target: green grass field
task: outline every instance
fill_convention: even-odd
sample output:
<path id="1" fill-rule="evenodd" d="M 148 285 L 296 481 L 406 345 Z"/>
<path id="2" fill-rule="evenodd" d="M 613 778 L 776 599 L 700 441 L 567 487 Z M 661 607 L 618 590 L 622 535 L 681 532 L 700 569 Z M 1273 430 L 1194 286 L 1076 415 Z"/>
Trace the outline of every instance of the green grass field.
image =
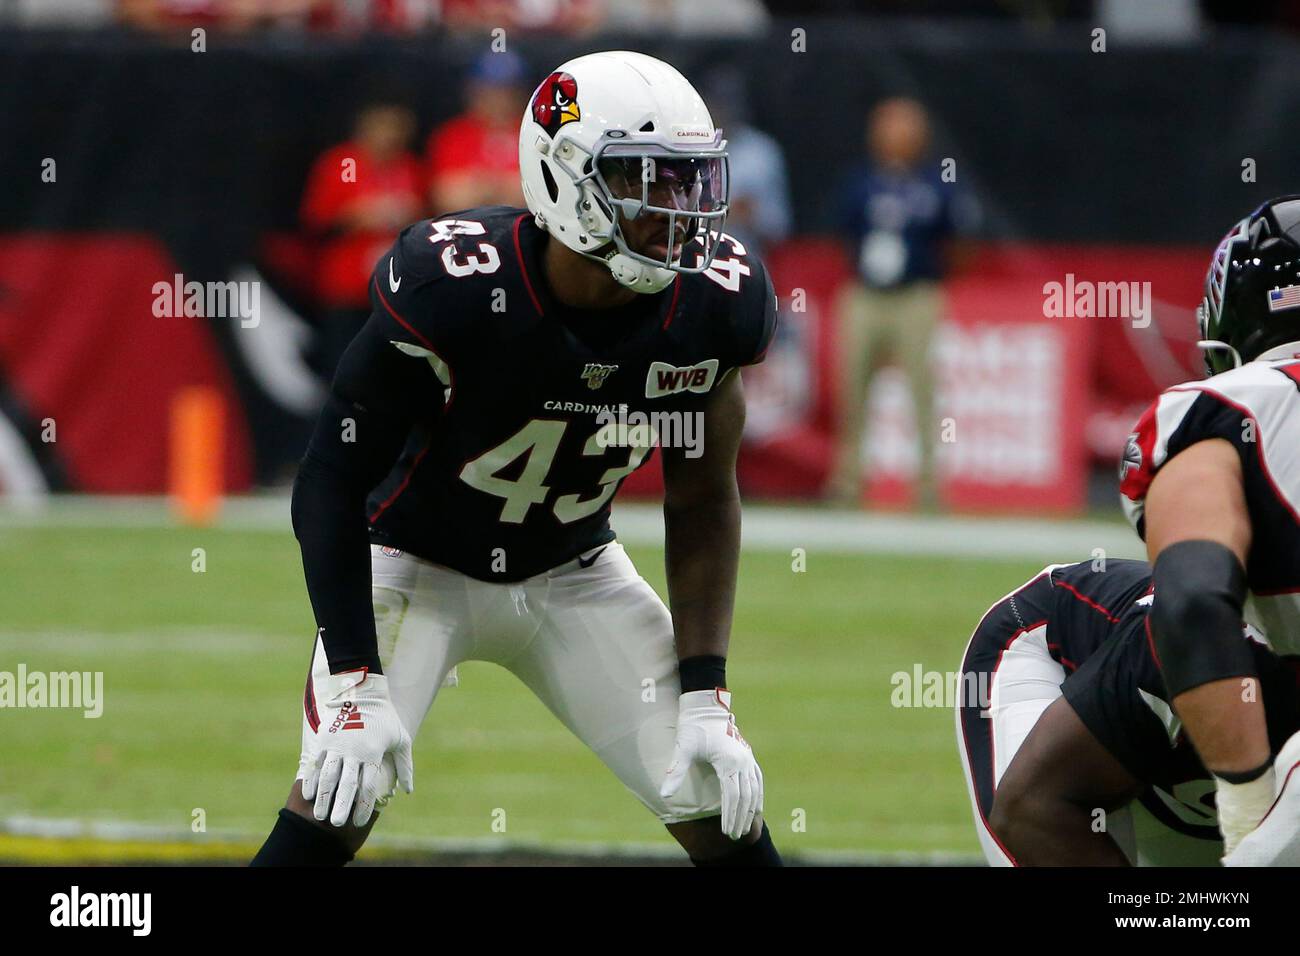
<path id="1" fill-rule="evenodd" d="M 0 779 L 0 821 L 18 816 L 135 822 L 189 831 L 192 811 L 203 808 L 208 830 L 260 834 L 270 826 L 293 778 L 299 743 L 301 692 L 313 631 L 295 540 L 285 531 L 56 527 L 0 527 L 0 670 L 103 671 L 106 707 L 98 720 L 70 710 L 0 709 L 4 740 Z M 747 551 L 743 558 L 729 675 L 741 726 L 759 756 L 766 778 L 766 816 L 784 851 L 976 853 L 949 709 L 892 708 L 890 675 L 913 669 L 954 670 L 974 622 L 987 606 L 1042 565 L 1043 561 L 910 558 L 810 552 L 805 573 L 792 572 L 789 552 Z M 416 743 L 416 792 L 396 797 L 380 825 L 386 835 L 457 839 L 492 838 L 493 810 L 505 809 L 508 840 L 534 844 L 601 843 L 672 845 L 661 828 L 621 786 L 508 672 L 473 662 L 461 668 L 461 687 L 443 690 Z M 629 548 L 643 574 L 663 593 L 662 558 L 655 549 Z M 192 549 L 205 548 L 206 571 L 192 571 Z M 801 810 L 805 829 L 791 827 Z"/>

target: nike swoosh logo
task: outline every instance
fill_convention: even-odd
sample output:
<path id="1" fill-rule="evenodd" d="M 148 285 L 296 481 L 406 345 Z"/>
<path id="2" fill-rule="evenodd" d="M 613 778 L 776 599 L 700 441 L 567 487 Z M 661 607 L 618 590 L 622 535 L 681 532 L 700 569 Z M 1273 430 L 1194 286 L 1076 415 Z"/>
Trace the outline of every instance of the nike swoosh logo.
<path id="1" fill-rule="evenodd" d="M 398 292 L 402 281 L 403 280 L 395 278 L 393 268 L 393 257 L 390 257 L 389 266 L 389 282 L 390 290 L 394 293 Z"/>
<path id="2" fill-rule="evenodd" d="M 602 547 L 592 555 L 589 559 L 585 559 L 580 556 L 577 561 L 582 568 L 587 568 L 591 567 L 603 552 L 606 547 Z"/>

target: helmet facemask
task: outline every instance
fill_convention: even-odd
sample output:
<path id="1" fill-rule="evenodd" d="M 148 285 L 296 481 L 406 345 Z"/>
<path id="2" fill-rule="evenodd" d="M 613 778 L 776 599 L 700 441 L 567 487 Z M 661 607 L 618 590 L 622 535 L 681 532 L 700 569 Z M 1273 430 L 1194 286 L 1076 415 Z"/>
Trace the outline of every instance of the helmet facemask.
<path id="1" fill-rule="evenodd" d="M 679 273 L 694 274 L 709 269 L 718 248 L 728 209 L 728 173 L 726 145 L 718 134 L 707 147 L 684 148 L 669 143 L 662 137 L 639 134 L 631 140 L 623 129 L 603 133 L 589 155 L 580 148 L 581 170 L 572 164 L 573 150 L 555 149 L 551 158 L 577 188 L 576 217 L 598 246 L 613 246 L 611 250 L 580 253 L 606 263 L 619 281 L 639 291 L 659 291 Z M 663 255 L 653 255 L 631 248 L 619 216 L 628 223 L 646 216 L 662 217 L 665 231 Z M 682 258 L 686 246 L 698 241 L 700 250 L 693 256 Z"/>
<path id="2" fill-rule="evenodd" d="M 1247 217 L 1235 225 L 1221 240 L 1211 258 L 1204 285 L 1204 296 L 1196 312 L 1200 337 L 1196 344 L 1203 354 L 1207 375 L 1211 377 L 1242 365 L 1242 358 L 1236 348 L 1223 339 L 1222 318 L 1233 244 L 1249 242 L 1251 217 Z"/>
<path id="3" fill-rule="evenodd" d="M 1213 376 L 1240 366 L 1242 362 L 1241 356 L 1233 346 L 1214 337 L 1217 333 L 1217 315 L 1212 315 L 1212 304 L 1207 296 L 1196 309 L 1200 337 L 1196 343 L 1197 348 L 1202 351 L 1207 377 Z"/>

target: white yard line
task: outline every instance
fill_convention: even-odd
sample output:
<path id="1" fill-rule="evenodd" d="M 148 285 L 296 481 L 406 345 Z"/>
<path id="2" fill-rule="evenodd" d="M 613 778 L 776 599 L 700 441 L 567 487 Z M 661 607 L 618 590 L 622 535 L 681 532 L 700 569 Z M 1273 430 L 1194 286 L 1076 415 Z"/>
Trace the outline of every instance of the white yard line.
<path id="1" fill-rule="evenodd" d="M 0 834 L 47 839 L 90 839 L 111 842 L 218 844 L 225 843 L 258 843 L 266 836 L 263 832 L 217 829 L 197 835 L 187 828 L 123 821 L 102 821 L 16 815 L 0 819 Z M 508 853 L 537 853 L 597 859 L 611 857 L 639 857 L 679 859 L 682 851 L 662 844 L 623 843 L 607 844 L 562 841 L 541 843 L 509 840 L 500 838 L 456 839 L 376 834 L 367 842 L 390 851 L 481 855 L 487 857 Z M 982 858 L 968 854 L 942 853 L 830 851 L 820 850 L 803 851 L 791 848 L 791 852 L 803 862 L 816 865 L 865 866 L 914 865 L 981 865 Z"/>
<path id="2" fill-rule="evenodd" d="M 1013 559 L 1030 557 L 1043 560 L 1083 560 L 1099 552 L 1108 557 L 1143 557 L 1143 547 L 1134 533 L 1123 523 L 1103 521 L 894 515 L 818 508 L 749 504 L 744 509 L 744 545 L 750 549 L 788 551 L 797 548 L 825 552 Z M 34 504 L 0 499 L 0 544 L 5 528 L 164 528 L 176 525 L 166 501 L 160 498 L 59 495 Z M 218 524 L 219 528 L 291 535 L 288 498 L 282 495 L 231 498 L 225 503 Z M 663 543 L 663 520 L 658 504 L 622 503 L 615 505 L 613 523 L 620 540 L 630 545 L 655 545 Z"/>
<path id="3" fill-rule="evenodd" d="M 292 640 L 292 636 L 243 632 L 233 632 L 210 628 L 159 628 L 138 628 L 122 632 L 73 631 L 59 630 L 0 630 L 0 645 L 10 651 L 31 653 L 46 652 L 110 655 L 126 653 L 187 653 L 214 656 L 266 654 L 267 649 L 287 640 Z"/>

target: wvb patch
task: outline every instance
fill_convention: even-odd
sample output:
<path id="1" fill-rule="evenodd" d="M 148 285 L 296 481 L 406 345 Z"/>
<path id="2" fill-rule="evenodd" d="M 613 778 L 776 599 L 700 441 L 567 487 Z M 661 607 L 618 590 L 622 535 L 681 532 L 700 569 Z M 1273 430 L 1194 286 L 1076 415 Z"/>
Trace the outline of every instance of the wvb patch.
<path id="1" fill-rule="evenodd" d="M 662 362 L 652 362 L 647 375 L 645 394 L 645 398 L 655 398 L 682 392 L 704 393 L 711 389 L 717 377 L 719 369 L 719 359 L 710 359 L 692 366 L 678 367 Z"/>

